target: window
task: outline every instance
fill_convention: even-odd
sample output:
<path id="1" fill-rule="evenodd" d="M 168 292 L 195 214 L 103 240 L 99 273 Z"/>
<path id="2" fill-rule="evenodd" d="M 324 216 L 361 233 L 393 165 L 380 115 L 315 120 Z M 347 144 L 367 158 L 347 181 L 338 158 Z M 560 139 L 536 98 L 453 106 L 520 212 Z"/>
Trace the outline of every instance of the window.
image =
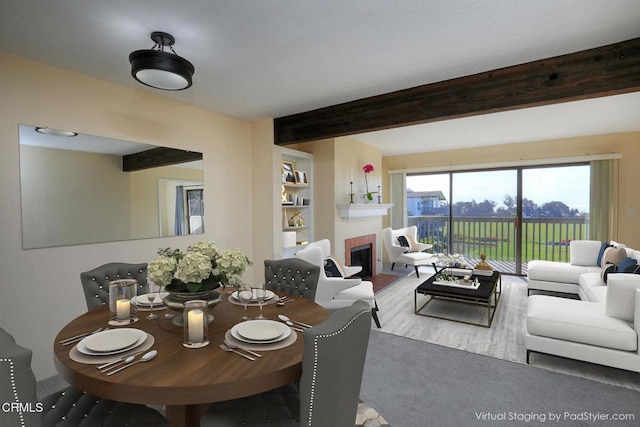
<path id="1" fill-rule="evenodd" d="M 484 254 L 495 269 L 508 274 L 526 274 L 526 263 L 533 259 L 568 261 L 568 247 L 571 240 L 588 238 L 590 165 L 585 164 L 539 167 L 524 167 L 490 170 L 406 175 L 407 225 L 417 225 L 419 238 L 422 242 L 434 244 L 434 252 L 463 254 L 473 265 Z"/>

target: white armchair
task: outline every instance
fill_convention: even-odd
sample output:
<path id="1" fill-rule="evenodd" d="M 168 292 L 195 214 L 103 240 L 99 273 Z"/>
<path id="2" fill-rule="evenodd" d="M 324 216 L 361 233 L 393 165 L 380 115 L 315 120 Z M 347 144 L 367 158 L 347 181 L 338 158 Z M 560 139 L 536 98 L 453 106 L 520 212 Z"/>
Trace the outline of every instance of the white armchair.
<path id="1" fill-rule="evenodd" d="M 331 256 L 332 256 L 330 242 L 328 239 L 324 239 L 309 243 L 307 247 L 318 247 L 322 249 L 323 260 Z M 362 266 L 345 266 L 340 263 L 339 267 L 344 273 L 343 277 L 347 278 L 352 276 L 362 271 Z"/>
<path id="2" fill-rule="evenodd" d="M 325 270 L 325 258 L 321 245 L 310 244 L 297 252 L 295 256 L 320 267 L 320 274 L 316 291 L 315 302 L 327 309 L 336 309 L 349 306 L 355 301 L 362 300 L 368 303 L 371 308 L 372 316 L 377 327 L 381 328 L 377 313 L 378 309 L 373 289 L 373 284 L 368 281 L 364 281 L 360 278 L 327 277 Z M 340 267 L 344 269 L 345 265 Z"/>
<path id="3" fill-rule="evenodd" d="M 429 265 L 435 261 L 433 254 L 423 252 L 424 250 L 431 249 L 434 245 L 421 243 L 417 241 L 417 226 L 408 227 L 394 230 L 389 227 L 382 230 L 382 239 L 391 263 L 392 263 L 391 269 L 392 271 L 396 263 L 400 263 L 406 266 L 412 265 L 415 269 L 416 275 L 419 279 L 418 267 L 422 265 Z M 401 245 L 399 239 L 400 235 L 405 237 L 409 247 Z"/>

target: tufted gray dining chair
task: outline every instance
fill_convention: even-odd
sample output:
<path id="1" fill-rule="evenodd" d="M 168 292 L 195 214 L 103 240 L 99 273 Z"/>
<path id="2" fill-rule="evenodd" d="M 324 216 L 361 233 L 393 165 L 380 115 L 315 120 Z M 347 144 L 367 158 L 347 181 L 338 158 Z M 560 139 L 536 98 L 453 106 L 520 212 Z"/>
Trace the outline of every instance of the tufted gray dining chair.
<path id="1" fill-rule="evenodd" d="M 264 260 L 265 272 L 265 287 L 275 292 L 285 292 L 304 297 L 314 301 L 320 272 L 319 267 L 300 259 L 294 258 L 287 258 L 279 260 Z"/>
<path id="2" fill-rule="evenodd" d="M 108 304 L 109 292 L 109 282 L 120 279 L 133 279 L 137 280 L 137 294 L 139 295 L 148 293 L 147 274 L 147 263 L 138 264 L 120 263 L 108 263 L 86 272 L 82 272 L 80 276 L 85 296 L 87 307 L 89 311 L 102 306 Z"/>
<path id="3" fill-rule="evenodd" d="M 4 410 L 0 411 L 0 426 L 49 427 L 102 426 L 169 426 L 168 420 L 157 411 L 144 405 L 116 402 L 91 395 L 72 386 L 46 396 L 38 402 L 36 392 L 37 386 L 34 374 L 31 367 L 32 351 L 17 344 L 10 334 L 0 328 L 0 401 L 4 404 L 3 408 L 14 408 L 8 411 Z"/>
<path id="4" fill-rule="evenodd" d="M 206 427 L 222 426 L 269 427 L 319 426 L 351 427 L 355 424 L 363 371 L 371 326 L 370 306 L 364 301 L 356 301 L 350 306 L 333 311 L 327 320 L 303 332 L 304 344 L 301 381 L 297 384 L 291 384 L 260 394 L 240 399 L 215 403 L 201 417 L 201 426 Z"/>

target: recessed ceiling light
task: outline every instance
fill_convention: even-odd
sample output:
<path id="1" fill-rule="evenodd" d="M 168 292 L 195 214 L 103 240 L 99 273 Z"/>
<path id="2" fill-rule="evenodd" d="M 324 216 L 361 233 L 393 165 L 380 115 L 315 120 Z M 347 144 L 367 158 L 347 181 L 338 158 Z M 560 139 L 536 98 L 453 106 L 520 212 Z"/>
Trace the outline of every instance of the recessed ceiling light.
<path id="1" fill-rule="evenodd" d="M 35 127 L 35 131 L 42 134 L 50 136 L 67 137 L 74 137 L 78 135 L 78 133 L 76 132 L 63 130 L 53 129 L 46 127 Z"/>

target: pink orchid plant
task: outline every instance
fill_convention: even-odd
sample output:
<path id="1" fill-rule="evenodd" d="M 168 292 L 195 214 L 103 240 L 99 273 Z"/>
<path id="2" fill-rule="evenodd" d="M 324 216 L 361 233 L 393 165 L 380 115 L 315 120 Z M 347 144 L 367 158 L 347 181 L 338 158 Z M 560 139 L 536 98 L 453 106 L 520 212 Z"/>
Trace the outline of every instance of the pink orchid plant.
<path id="1" fill-rule="evenodd" d="M 374 166 L 370 164 L 365 164 L 362 168 L 365 174 L 366 193 L 364 196 L 367 200 L 372 201 L 373 201 L 373 194 L 375 194 L 378 192 L 370 192 L 368 188 L 368 186 L 367 175 L 373 171 L 374 171 Z"/>

